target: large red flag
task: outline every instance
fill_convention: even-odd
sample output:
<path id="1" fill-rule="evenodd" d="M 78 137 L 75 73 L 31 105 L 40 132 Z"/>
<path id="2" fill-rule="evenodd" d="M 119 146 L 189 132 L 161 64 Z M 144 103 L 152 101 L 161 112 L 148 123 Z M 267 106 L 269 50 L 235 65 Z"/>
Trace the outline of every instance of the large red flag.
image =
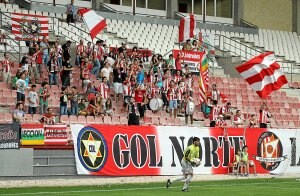
<path id="1" fill-rule="evenodd" d="M 280 68 L 280 65 L 276 61 L 275 55 L 272 52 L 268 52 L 253 58 L 245 63 L 236 67 L 236 69 L 247 82 L 257 93 L 261 98 L 265 98 L 273 91 L 280 89 L 283 85 L 288 83 L 288 82 L 284 74 Z"/>
<path id="2" fill-rule="evenodd" d="M 97 14 L 94 10 L 86 9 L 88 8 L 82 8 L 84 9 L 79 9 L 79 11 L 78 11 L 87 27 L 90 33 L 92 39 L 94 39 L 100 31 L 102 31 L 107 25 L 105 19 Z"/>
<path id="3" fill-rule="evenodd" d="M 180 20 L 179 33 L 179 42 L 181 42 L 191 38 L 195 36 L 196 22 L 195 18 L 193 14 L 188 15 L 190 16 L 185 17 Z"/>

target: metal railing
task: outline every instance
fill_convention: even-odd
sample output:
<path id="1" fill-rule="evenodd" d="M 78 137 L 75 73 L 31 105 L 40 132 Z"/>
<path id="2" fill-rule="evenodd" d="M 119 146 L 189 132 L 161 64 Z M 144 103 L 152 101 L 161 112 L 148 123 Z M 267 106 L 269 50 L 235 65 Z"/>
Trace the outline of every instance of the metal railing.
<path id="1" fill-rule="evenodd" d="M 20 62 L 21 60 L 22 50 L 21 41 L 24 41 L 22 40 L 17 40 L 12 38 L 8 36 L 6 36 L 5 39 L 5 52 L 6 52 L 13 51 L 11 52 L 10 52 L 10 56 L 12 56 L 12 57 Z M 5 30 L 5 31 L 9 32 L 12 30 L 12 26 L 10 25 L 8 21 L 11 21 L 12 23 L 12 19 L 8 12 L 4 12 L 0 11 L 0 28 Z M 17 22 L 18 23 L 23 27 L 29 27 L 24 24 L 21 25 L 21 23 Z M 8 43 L 13 43 L 15 44 L 10 44 Z M 8 51 L 8 46 L 10 50 Z M 16 48 L 17 48 L 19 49 L 17 50 Z M 16 47 L 14 46 L 18 46 Z M 16 55 L 17 53 L 17 57 Z"/>
<path id="2" fill-rule="evenodd" d="M 216 34 L 215 37 L 216 35 L 215 39 L 219 40 L 219 50 L 227 52 L 229 52 L 234 55 L 239 56 L 243 59 L 241 60 L 246 60 L 251 58 L 261 53 L 263 51 L 258 50 L 236 40 L 225 36 L 220 34 Z"/>
<path id="3" fill-rule="evenodd" d="M 243 19 L 240 19 L 240 25 L 241 27 L 252 28 L 258 29 L 258 26 Z"/>

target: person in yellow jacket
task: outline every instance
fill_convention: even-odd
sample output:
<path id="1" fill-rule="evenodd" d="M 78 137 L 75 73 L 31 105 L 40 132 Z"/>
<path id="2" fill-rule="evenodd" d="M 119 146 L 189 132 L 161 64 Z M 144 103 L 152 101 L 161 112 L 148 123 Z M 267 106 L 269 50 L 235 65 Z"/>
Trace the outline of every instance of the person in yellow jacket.
<path id="1" fill-rule="evenodd" d="M 244 146 L 243 148 L 243 152 L 241 154 L 241 161 L 244 165 L 245 163 L 246 168 L 246 172 L 248 172 L 244 175 L 247 176 L 249 175 L 249 167 L 253 167 L 255 177 L 256 175 L 256 166 L 253 160 L 249 160 L 248 153 L 248 146 Z"/>
<path id="2" fill-rule="evenodd" d="M 240 149 L 237 149 L 236 152 L 234 159 L 234 167 L 235 169 L 239 168 L 242 175 L 244 176 L 246 171 L 246 166 L 241 160 L 241 155 L 242 153 Z M 239 172 L 238 170 L 237 172 Z"/>
<path id="3" fill-rule="evenodd" d="M 183 153 L 183 158 L 181 161 L 182 170 L 183 176 L 178 177 L 172 180 L 170 179 L 167 180 L 167 184 L 166 186 L 168 189 L 170 185 L 174 182 L 184 180 L 184 184 L 182 190 L 183 191 L 189 191 L 188 188 L 189 184 L 191 181 L 193 177 L 193 167 L 195 166 L 199 166 L 201 162 L 201 161 L 199 158 L 200 149 L 199 147 L 200 143 L 200 139 L 198 137 L 194 137 L 193 140 L 193 144 L 192 144 L 185 149 Z"/>

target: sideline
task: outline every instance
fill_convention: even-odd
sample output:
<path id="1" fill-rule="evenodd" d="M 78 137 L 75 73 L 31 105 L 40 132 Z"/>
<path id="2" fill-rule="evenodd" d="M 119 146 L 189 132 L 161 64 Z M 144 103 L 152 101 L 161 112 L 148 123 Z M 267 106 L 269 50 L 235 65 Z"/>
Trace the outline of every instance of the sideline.
<path id="1" fill-rule="evenodd" d="M 29 195 L 33 195 L 52 194 L 63 194 L 84 193 L 108 192 L 129 191 L 148 190 L 167 189 L 164 187 L 147 187 L 143 188 L 129 188 L 117 189 L 87 190 L 83 190 L 71 191 L 73 190 L 68 191 L 38 192 L 17 193 L 5 194 L 0 194 L 0 195 L 5 196 Z M 208 188 L 210 187 L 215 189 L 215 187 L 238 187 L 242 186 L 249 187 L 261 188 L 265 189 L 267 187 L 260 187 L 256 185 L 262 185 L 262 183 L 234 183 L 234 184 L 214 185 L 191 186 L 189 187 L 193 188 L 204 188 L 202 187 Z M 300 187 L 281 187 L 276 186 L 267 188 L 271 188 L 285 190 L 300 190 Z M 281 182 L 279 183 L 288 184 L 294 184 L 299 183 L 296 178 L 295 182 Z M 181 186 L 171 186 L 173 187 L 169 187 L 169 189 L 179 189 L 180 191 Z M 264 182 L 268 184 L 273 184 L 277 182 Z"/>

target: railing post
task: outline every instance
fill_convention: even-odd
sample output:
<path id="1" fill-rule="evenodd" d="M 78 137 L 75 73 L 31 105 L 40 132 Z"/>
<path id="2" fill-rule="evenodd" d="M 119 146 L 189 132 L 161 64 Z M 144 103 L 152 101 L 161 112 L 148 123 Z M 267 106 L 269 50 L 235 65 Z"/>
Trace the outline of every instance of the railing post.
<path id="1" fill-rule="evenodd" d="M 293 82 L 293 69 L 294 65 L 293 67 L 294 63 L 295 62 L 291 63 L 291 68 L 290 66 L 291 72 L 291 82 Z"/>
<path id="2" fill-rule="evenodd" d="M 2 29 L 2 16 L 3 18 L 2 14 L 4 13 L 0 12 L 0 26 Z"/>
<path id="3" fill-rule="evenodd" d="M 19 46 L 19 58 L 18 60 L 20 63 L 21 59 L 21 44 L 20 43 L 21 41 L 18 42 Z"/>

